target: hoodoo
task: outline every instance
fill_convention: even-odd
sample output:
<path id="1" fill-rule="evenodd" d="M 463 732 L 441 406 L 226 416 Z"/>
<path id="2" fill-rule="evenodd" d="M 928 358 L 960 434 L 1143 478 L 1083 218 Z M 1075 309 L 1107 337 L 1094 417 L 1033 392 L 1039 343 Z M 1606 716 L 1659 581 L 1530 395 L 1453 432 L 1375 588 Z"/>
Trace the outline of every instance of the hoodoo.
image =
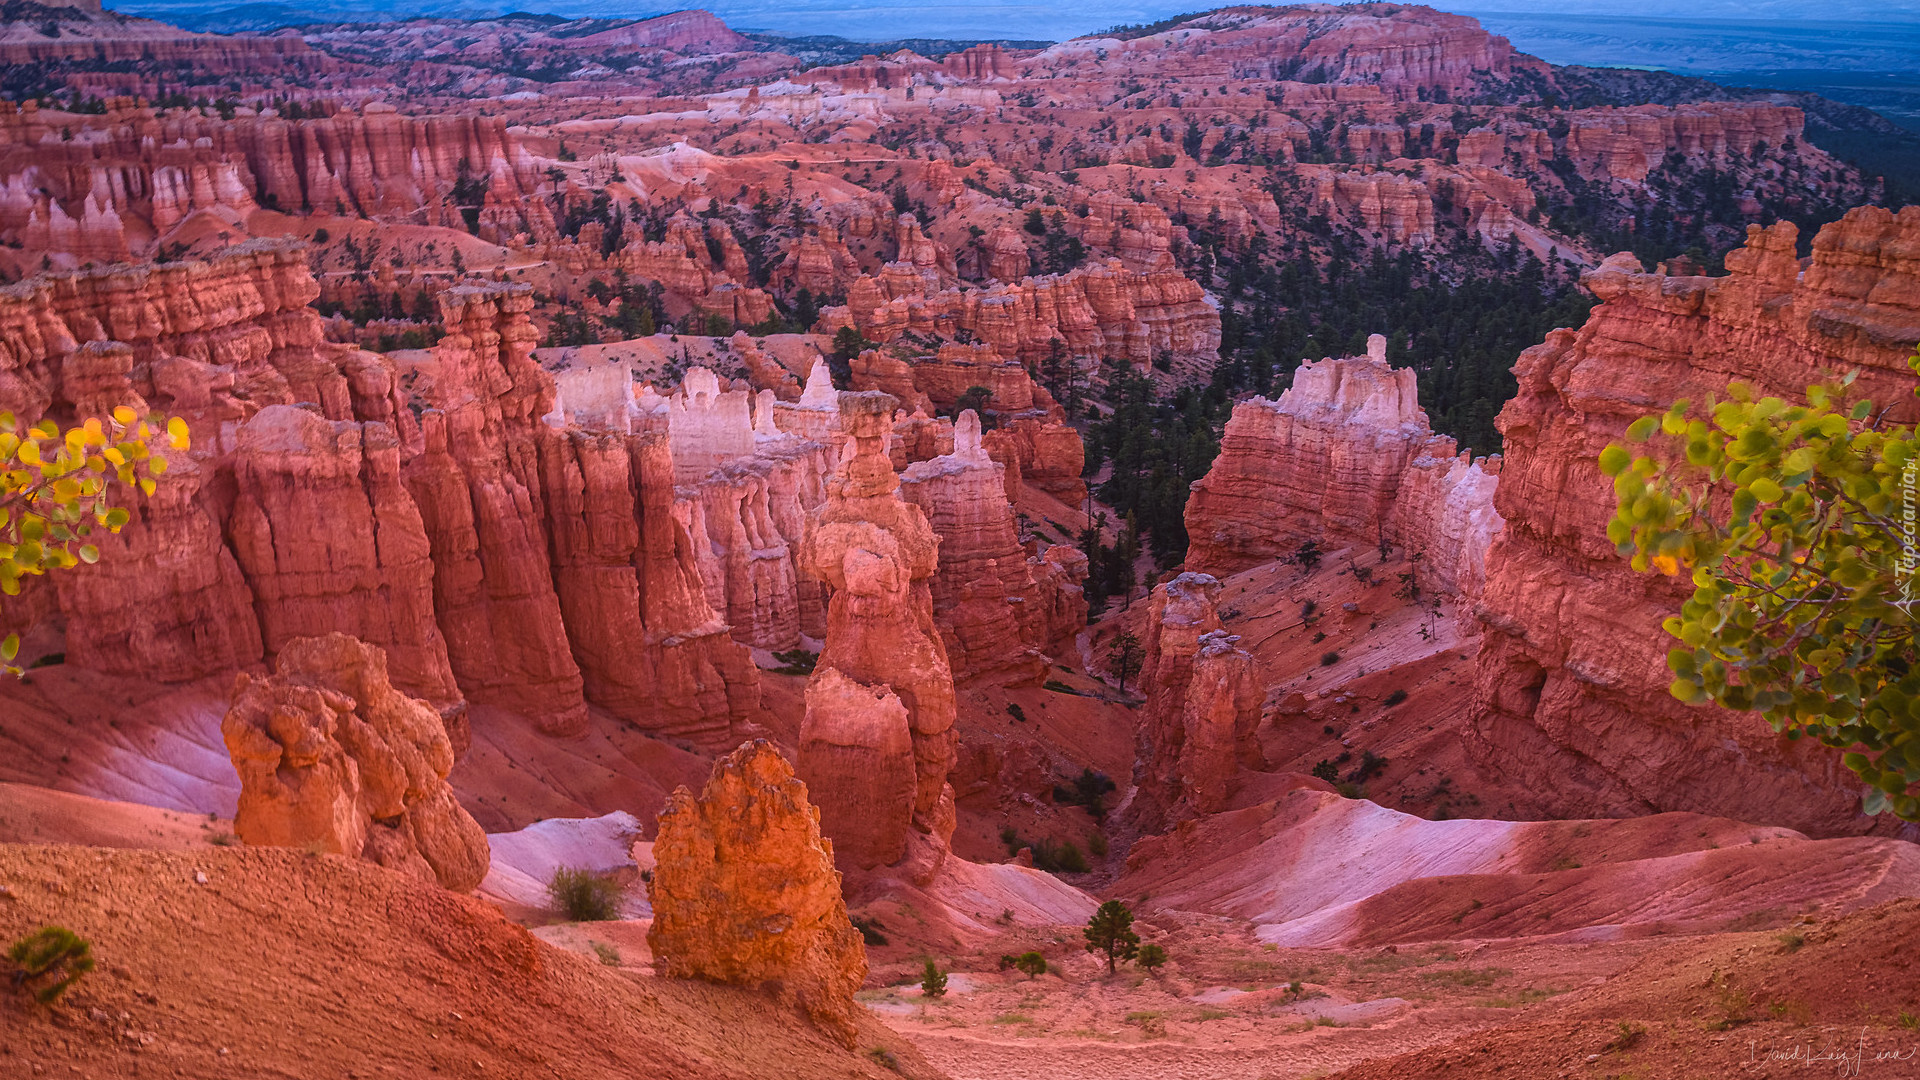
<path id="1" fill-rule="evenodd" d="M 884 44 L 830 37 L 775 3 L 743 34 L 713 15 L 418 14 L 371 22 L 337 4 L 165 4 L 192 32 L 76 0 L 19 0 L 0 9 L 0 1065 L 23 1075 L 895 1078 L 1602 1076 L 1690 1080 L 1828 1060 L 1899 1072 L 1920 998 L 1920 835 L 1909 618 L 1899 476 L 1920 411 L 1920 226 L 1908 133 L 1875 109 L 1886 28 L 1700 20 L 1611 18 L 1578 67 L 1531 55 L 1468 16 L 1395 1 L 1232 7 L 1099 30 L 1086 9 L 1033 7 L 1026 40 L 958 41 L 951 13 L 892 8 Z M 1722 451 L 1707 427 L 1640 436 L 1677 400 L 1727 399 L 1722 426 L 1742 427 L 1705 502 L 1828 533 L 1779 561 L 1786 584 L 1741 593 L 1748 557 L 1697 568 L 1664 483 Z M 1798 678 L 1797 730 L 1672 693 L 1747 706 L 1756 672 L 1711 650 L 1760 647 Z M 1488 16 L 1565 49 L 1578 15 Z M 1688 69 L 1766 72 L 1735 87 L 1657 69 L 1682 41 Z M 1768 621 L 1760 609 L 1829 568 L 1813 603 Z M 1846 380 L 1834 413 L 1806 423 L 1807 386 Z"/>

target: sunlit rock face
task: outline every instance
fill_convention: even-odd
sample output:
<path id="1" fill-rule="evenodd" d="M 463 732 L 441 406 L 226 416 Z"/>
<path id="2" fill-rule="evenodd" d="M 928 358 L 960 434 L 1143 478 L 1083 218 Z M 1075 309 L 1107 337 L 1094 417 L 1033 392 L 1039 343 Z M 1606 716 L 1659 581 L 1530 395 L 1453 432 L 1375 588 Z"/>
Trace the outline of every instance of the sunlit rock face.
<path id="1" fill-rule="evenodd" d="M 869 970 L 861 935 L 850 923 L 834 863 L 834 844 L 822 836 L 819 811 L 809 800 L 809 789 L 772 744 L 756 739 L 718 760 L 700 795 L 679 787 L 660 817 L 649 890 L 654 914 L 647 940 L 660 975 L 776 989 L 779 996 L 803 1009 L 822 1029 L 851 1048 L 854 1041 L 855 994 Z"/>

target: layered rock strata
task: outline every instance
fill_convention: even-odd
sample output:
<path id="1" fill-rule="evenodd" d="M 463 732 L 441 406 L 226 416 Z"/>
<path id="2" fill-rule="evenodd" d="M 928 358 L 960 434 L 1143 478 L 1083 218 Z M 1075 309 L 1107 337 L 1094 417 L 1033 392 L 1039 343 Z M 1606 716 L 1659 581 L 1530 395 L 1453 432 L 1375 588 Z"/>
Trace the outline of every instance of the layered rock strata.
<path id="1" fill-rule="evenodd" d="M 1085 601 L 1081 581 L 1071 578 L 1073 563 L 1030 554 L 1020 542 L 1005 488 L 1005 467 L 994 461 L 983 446 L 979 418 L 973 410 L 964 410 L 954 428 L 954 452 L 908 466 L 901 476 L 901 498 L 921 508 L 941 542 L 939 565 L 930 582 L 935 616 L 957 675 L 995 669 L 1022 670 L 1035 679 L 1044 675 L 1047 653 L 1059 639 L 1070 637 L 1085 626 Z"/>
<path id="2" fill-rule="evenodd" d="M 934 618 L 931 588 L 940 543 L 919 507 L 902 501 L 885 447 L 896 401 L 886 393 L 864 392 L 841 395 L 842 424 L 851 445 L 828 485 L 828 502 L 810 514 L 799 557 L 803 571 L 831 590 L 825 642 L 811 683 L 836 685 L 835 679 L 849 680 L 884 703 L 883 691 L 898 700 L 910 735 L 912 804 L 905 828 L 877 834 L 865 821 L 843 831 L 865 842 L 839 852 L 840 866 L 849 873 L 897 863 L 914 881 L 930 881 L 944 860 L 955 821 L 952 789 L 946 780 L 955 756 L 955 697 L 948 655 Z M 803 756 L 802 774 L 822 809 L 823 832 L 839 841 L 845 824 L 865 814 L 873 787 L 904 790 L 905 775 L 853 775 L 825 763 L 847 757 Z M 851 694 L 831 694 L 810 692 L 800 742 L 844 747 L 846 725 L 833 715 L 834 702 Z M 862 737 L 873 743 L 859 752 L 884 756 L 899 734 L 892 721 L 861 726 Z M 907 853 L 889 863 L 882 860 L 898 849 Z"/>
<path id="3" fill-rule="evenodd" d="M 1116 261 L 985 289 L 928 291 L 917 277 L 888 293 L 870 278 L 862 277 L 849 286 L 847 306 L 823 309 L 819 329 L 830 332 L 841 326 L 853 325 L 871 340 L 889 342 L 908 332 L 950 337 L 963 330 L 1004 356 L 1034 365 L 1046 356 L 1054 339 L 1064 342 L 1075 355 L 1112 356 L 1143 366 L 1159 355 L 1204 356 L 1218 351 L 1220 319 L 1199 285 L 1174 270 L 1132 271 Z"/>
<path id="4" fill-rule="evenodd" d="M 550 214 L 543 229 L 530 197 L 545 181 L 534 158 L 499 116 L 407 117 L 378 102 L 320 119 L 288 120 L 270 114 L 218 119 L 191 112 L 124 107 L 91 124 L 88 139 L 60 139 L 62 124 L 32 109 L 0 114 L 0 238 L 45 251 L 106 260 L 148 251 L 188 218 L 204 213 L 241 228 L 256 209 L 366 216 L 465 229 L 459 192 L 481 190 L 484 206 L 476 208 L 487 239 L 504 240 L 519 232 L 552 233 Z M 232 42 L 300 39 L 219 39 Z"/>
<path id="5" fill-rule="evenodd" d="M 1221 584 L 1210 575 L 1186 572 L 1153 590 L 1145 619 L 1145 660 L 1139 679 L 1146 697 L 1140 730 L 1142 745 L 1136 771 L 1138 788 L 1128 809 L 1129 819 L 1147 831 L 1156 831 L 1172 821 L 1226 809 L 1235 774 L 1242 764 L 1258 769 L 1263 765 L 1253 735 L 1260 716 L 1262 689 L 1256 682 L 1251 655 L 1237 647 L 1239 638 L 1224 631 L 1216 606 Z"/>
<path id="6" fill-rule="evenodd" d="M 289 641 L 277 657 L 274 675 L 238 675 L 221 731 L 242 786 L 233 829 L 245 844 L 302 847 L 361 858 L 464 893 L 476 887 L 488 871 L 489 849 L 482 829 L 458 803 L 446 779 L 456 757 L 440 712 L 425 702 L 396 691 L 388 677 L 385 652 L 341 633 Z"/>
<path id="7" fill-rule="evenodd" d="M 1645 274 L 1630 256 L 1617 256 L 1583 279 L 1603 302 L 1580 330 L 1557 330 L 1516 364 L 1519 391 L 1498 419 L 1507 449 L 1495 503 L 1508 525 L 1489 552 L 1487 585 L 1476 614 L 1488 627 L 1477 667 L 1470 749 L 1483 764 L 1517 775 L 1551 773 L 1556 782 L 1539 790 L 1533 812 L 1557 817 L 1610 816 L 1689 809 L 1828 835 L 1891 826 L 1859 815 L 1860 786 L 1833 751 L 1778 736 L 1755 714 L 1683 706 L 1668 697 L 1664 656 L 1672 641 L 1660 625 L 1691 592 L 1684 581 L 1633 573 L 1604 537 L 1615 499 L 1594 458 L 1633 421 L 1684 397 L 1700 403 L 1739 378 L 1761 393 L 1794 399 L 1806 385 L 1836 372 L 1859 372 L 1852 393 L 1893 409 L 1892 418 L 1912 421 L 1914 380 L 1906 363 L 1920 337 L 1920 207 L 1900 212 L 1863 207 L 1820 231 L 1803 266 L 1792 223 L 1750 228 L 1747 246 L 1728 255 L 1724 278 Z"/>
<path id="8" fill-rule="evenodd" d="M 1308 541 L 1327 551 L 1339 545 L 1390 543 L 1422 557 L 1418 571 L 1433 588 L 1456 595 L 1475 596 L 1483 584 L 1486 551 L 1503 526 L 1492 502 L 1501 459 L 1474 459 L 1457 452 L 1453 439 L 1434 435 L 1418 403 L 1414 371 L 1390 368 L 1384 358 L 1385 338 L 1372 336 L 1369 356 L 1303 363 L 1278 401 L 1256 397 L 1237 404 L 1223 435 L 1221 452 L 1207 475 L 1195 484 L 1185 512 L 1190 544 L 1186 567 L 1199 573 L 1228 574 L 1271 560 L 1290 558 Z"/>
<path id="9" fill-rule="evenodd" d="M 297 246 L 253 242 L 216 261 L 43 277 L 0 292 L 0 406 L 28 418 L 78 419 L 121 403 L 143 404 L 188 418 L 195 447 L 151 497 L 136 499 L 138 524 L 103 543 L 101 564 L 38 589 L 8 617 L 64 615 L 69 663 L 117 674 L 181 682 L 270 660 L 292 640 L 337 630 L 382 647 L 397 687 L 446 708 L 468 699 L 514 711 L 553 735 L 584 731 L 588 701 L 649 729 L 713 744 L 729 740 L 732 723 L 758 711 L 758 677 L 749 654 L 709 604 L 691 539 L 674 517 L 673 463 L 666 433 L 605 433 L 541 420 L 557 414 L 553 379 L 532 360 L 531 298 L 525 286 L 462 286 L 439 296 L 446 333 L 427 366 L 403 373 L 387 358 L 324 342 L 311 307 L 315 284 Z"/>
<path id="10" fill-rule="evenodd" d="M 861 935 L 849 921 L 834 860 L 834 842 L 822 836 L 820 811 L 809 800 L 809 790 L 772 744 L 756 739 L 717 761 L 701 794 L 679 787 L 659 817 L 650 892 L 654 918 L 647 937 L 657 971 L 663 976 L 768 988 L 805 1011 L 821 1028 L 850 1048 L 855 1042 L 856 993 L 869 971 Z"/>

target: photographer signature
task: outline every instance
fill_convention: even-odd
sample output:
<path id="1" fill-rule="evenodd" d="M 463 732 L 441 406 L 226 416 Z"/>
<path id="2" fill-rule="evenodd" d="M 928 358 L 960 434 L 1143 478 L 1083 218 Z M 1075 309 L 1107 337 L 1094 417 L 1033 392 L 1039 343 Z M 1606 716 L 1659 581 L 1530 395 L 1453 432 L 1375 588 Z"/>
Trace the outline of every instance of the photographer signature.
<path id="1" fill-rule="evenodd" d="M 1863 1027 L 1857 1041 L 1848 1046 L 1817 1049 L 1809 1044 L 1798 1044 L 1788 1049 L 1761 1049 L 1754 1040 L 1748 1040 L 1748 1061 L 1833 1067 L 1837 1076 L 1858 1078 L 1868 1064 L 1911 1061 L 1920 1055 L 1920 1047 L 1872 1051 L 1867 1048 L 1867 1030 Z"/>

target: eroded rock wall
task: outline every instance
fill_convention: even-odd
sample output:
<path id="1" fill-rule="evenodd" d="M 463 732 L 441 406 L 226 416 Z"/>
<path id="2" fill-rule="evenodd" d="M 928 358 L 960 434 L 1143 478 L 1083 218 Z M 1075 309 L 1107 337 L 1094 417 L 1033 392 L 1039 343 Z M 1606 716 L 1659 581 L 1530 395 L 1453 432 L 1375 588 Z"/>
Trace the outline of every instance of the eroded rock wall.
<path id="1" fill-rule="evenodd" d="M 126 402 L 184 416 L 195 443 L 152 497 L 135 498 L 137 524 L 103 544 L 101 564 L 36 587 L 8 618 L 65 619 L 70 663 L 117 674 L 180 682 L 273 659 L 290 641 L 338 630 L 381 647 L 397 688 L 446 708 L 468 700 L 502 707 L 559 736 L 584 731 L 588 701 L 644 727 L 709 744 L 725 744 L 734 723 L 758 711 L 758 672 L 709 603 L 691 540 L 674 516 L 673 466 L 665 434 L 599 435 L 542 420 L 556 413 L 553 380 L 534 360 L 525 286 L 456 287 L 439 296 L 447 332 L 426 367 L 402 376 L 390 359 L 321 340 L 311 275 L 296 244 L 252 242 L 215 261 L 48 276 L 0 292 L 0 408 L 70 422 Z"/>
<path id="2" fill-rule="evenodd" d="M 1239 638 L 1224 631 L 1217 609 L 1220 582 L 1207 574 L 1186 572 L 1153 589 L 1145 619 L 1145 662 L 1138 679 L 1146 697 L 1141 720 L 1141 751 L 1135 774 L 1138 787 L 1128 808 L 1128 818 L 1145 831 L 1156 831 L 1178 819 L 1225 810 L 1235 773 L 1243 762 L 1258 769 L 1262 756 L 1252 737 L 1259 718 L 1262 688 L 1257 685 L 1251 656 L 1237 647 Z"/>
<path id="3" fill-rule="evenodd" d="M 1268 561 L 1291 558 L 1309 541 L 1324 553 L 1342 545 L 1372 545 L 1384 541 L 1422 556 L 1418 570 L 1433 586 L 1455 595 L 1476 596 L 1484 578 L 1485 552 L 1502 527 L 1492 499 L 1500 467 L 1498 458 L 1474 460 L 1456 452 L 1453 440 L 1434 435 L 1418 402 L 1413 370 L 1390 368 L 1384 360 L 1384 339 L 1375 334 L 1369 356 L 1304 363 L 1278 401 L 1255 397 L 1237 405 L 1223 435 L 1221 452 L 1206 477 L 1195 484 L 1185 512 L 1191 542 L 1185 566 L 1196 572 L 1225 575 Z"/>
<path id="4" fill-rule="evenodd" d="M 1483 764 L 1516 775 L 1551 775 L 1530 812 L 1559 817 L 1624 815 L 1684 809 L 1826 834 L 1862 832 L 1877 823 L 1858 814 L 1860 786 L 1833 751 L 1776 736 L 1758 715 L 1682 706 L 1667 696 L 1669 637 L 1660 626 L 1690 592 L 1682 582 L 1633 573 L 1604 537 L 1615 499 L 1594 458 L 1633 421 L 1684 396 L 1701 402 L 1736 378 L 1789 399 L 1828 373 L 1859 371 L 1856 392 L 1912 419 L 1914 379 L 1905 364 L 1920 336 L 1920 208 L 1898 214 L 1865 207 L 1820 230 L 1805 268 L 1796 256 L 1794 225 L 1750 228 L 1747 246 L 1727 256 L 1725 278 L 1679 277 L 1643 273 L 1631 257 L 1616 256 L 1584 279 L 1603 302 L 1579 330 L 1557 330 L 1516 364 L 1520 392 L 1500 414 L 1506 452 L 1495 501 L 1508 526 L 1489 551 L 1487 584 L 1476 613 L 1487 629 L 1477 668 L 1470 749 Z"/>

